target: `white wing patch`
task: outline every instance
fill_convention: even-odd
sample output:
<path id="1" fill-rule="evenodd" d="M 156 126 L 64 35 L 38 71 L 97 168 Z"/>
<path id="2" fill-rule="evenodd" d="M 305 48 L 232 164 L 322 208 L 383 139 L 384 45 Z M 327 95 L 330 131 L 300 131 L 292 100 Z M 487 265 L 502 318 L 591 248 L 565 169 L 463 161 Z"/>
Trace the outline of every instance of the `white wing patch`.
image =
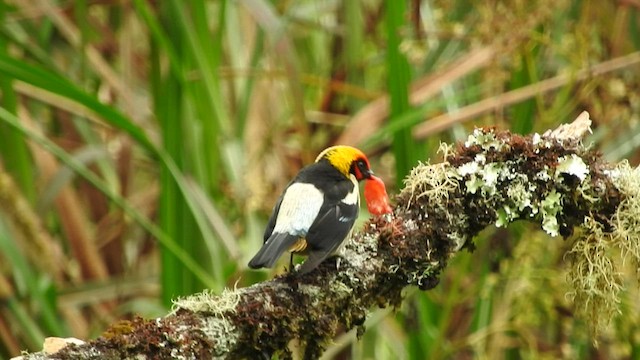
<path id="1" fill-rule="evenodd" d="M 341 200 L 344 203 L 348 205 L 359 205 L 359 188 L 358 183 L 355 177 L 356 176 L 350 175 L 350 179 L 354 185 L 354 186 L 351 192 L 349 192 L 345 198 Z"/>
<path id="2" fill-rule="evenodd" d="M 305 183 L 294 183 L 286 190 L 282 200 L 273 233 L 286 233 L 299 236 L 306 236 L 309 229 L 316 218 L 323 203 L 323 195 L 314 185 Z"/>
<path id="3" fill-rule="evenodd" d="M 347 205 L 355 205 L 359 207 L 360 202 L 359 199 L 359 188 L 357 179 L 351 173 L 350 179 L 354 186 L 351 192 L 349 192 L 345 198 L 340 201 Z M 353 220 L 352 218 L 344 216 L 340 216 L 338 220 L 341 222 L 347 222 Z"/>

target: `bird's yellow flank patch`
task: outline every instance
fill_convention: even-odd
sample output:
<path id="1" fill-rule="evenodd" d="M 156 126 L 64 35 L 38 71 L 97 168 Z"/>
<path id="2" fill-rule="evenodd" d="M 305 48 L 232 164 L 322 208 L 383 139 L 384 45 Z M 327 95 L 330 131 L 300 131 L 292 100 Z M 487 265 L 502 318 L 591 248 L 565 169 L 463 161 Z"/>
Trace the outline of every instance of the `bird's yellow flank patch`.
<path id="1" fill-rule="evenodd" d="M 331 164 L 343 174 L 347 177 L 349 177 L 350 168 L 353 161 L 359 158 L 365 158 L 365 155 L 360 150 L 350 146 L 342 145 L 337 145 L 326 149 L 319 154 L 315 162 L 317 162 L 324 158 L 328 159 Z"/>
<path id="2" fill-rule="evenodd" d="M 305 252 L 306 248 L 307 248 L 308 244 L 305 238 L 298 238 L 296 241 L 289 249 L 290 252 L 301 253 Z"/>

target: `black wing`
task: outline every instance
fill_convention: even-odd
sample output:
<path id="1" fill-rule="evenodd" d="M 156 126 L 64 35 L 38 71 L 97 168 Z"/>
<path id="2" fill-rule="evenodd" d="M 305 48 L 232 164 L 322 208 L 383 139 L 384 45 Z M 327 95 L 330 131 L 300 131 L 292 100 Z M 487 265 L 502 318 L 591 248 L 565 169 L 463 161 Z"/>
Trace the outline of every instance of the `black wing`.
<path id="1" fill-rule="evenodd" d="M 325 200 L 319 212 L 319 215 L 312 225 L 306 237 L 308 247 L 309 257 L 302 265 L 300 269 L 300 273 L 306 273 L 312 270 L 316 267 L 336 250 L 349 234 L 354 224 L 359 212 L 359 199 L 353 203 L 346 203 L 342 201 L 351 191 L 356 191 L 356 196 L 359 196 L 357 187 L 352 181 L 345 179 L 336 183 L 332 187 L 325 190 Z"/>
<path id="2" fill-rule="evenodd" d="M 271 268 L 284 252 L 298 240 L 298 236 L 291 235 L 284 233 L 277 233 L 268 239 L 255 256 L 251 260 L 248 264 L 250 268 L 256 269 L 264 267 Z"/>
<path id="3" fill-rule="evenodd" d="M 272 211 L 272 213 L 267 224 L 263 237 L 264 244 L 265 243 L 266 243 L 269 238 L 272 234 L 276 224 L 276 220 L 278 215 L 283 198 L 286 191 L 286 188 L 285 189 L 278 199 Z M 287 187 L 288 188 L 290 184 Z"/>
<path id="4" fill-rule="evenodd" d="M 273 209 L 265 230 L 263 237 L 263 245 L 258 252 L 250 261 L 248 265 L 251 268 L 256 269 L 264 267 L 272 267 L 275 262 L 282 254 L 287 249 L 297 240 L 298 236 L 292 236 L 288 234 L 273 234 L 273 232 L 283 199 L 287 188 L 294 182 L 292 181 L 285 189 L 278 199 Z"/>

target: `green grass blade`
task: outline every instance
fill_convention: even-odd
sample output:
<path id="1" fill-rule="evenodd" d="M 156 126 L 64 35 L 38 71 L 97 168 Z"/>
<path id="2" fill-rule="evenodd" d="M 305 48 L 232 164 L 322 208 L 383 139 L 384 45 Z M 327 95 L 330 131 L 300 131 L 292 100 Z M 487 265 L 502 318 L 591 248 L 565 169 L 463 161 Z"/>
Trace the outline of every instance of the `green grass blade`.
<path id="1" fill-rule="evenodd" d="M 401 32 L 405 23 L 405 1 L 385 0 L 385 17 L 387 41 L 387 52 L 386 57 L 388 90 L 390 98 L 390 122 L 394 122 L 403 114 L 410 109 L 408 94 L 411 73 L 405 55 L 400 52 Z M 411 129 L 407 128 L 396 132 L 393 136 L 392 148 L 395 156 L 396 164 L 396 176 L 398 188 L 402 186 L 402 180 L 410 171 L 416 162 L 418 154 L 418 149 L 412 137 Z"/>
<path id="2" fill-rule="evenodd" d="M 536 67 L 536 58 L 539 48 L 538 46 L 531 46 L 532 50 L 522 55 L 518 69 L 514 71 L 509 84 L 509 91 L 526 86 L 536 82 L 540 81 Z M 533 130 L 533 124 L 536 112 L 536 99 L 529 99 L 513 105 L 510 112 L 512 120 L 511 130 L 520 134 L 527 134 Z"/>
<path id="3" fill-rule="evenodd" d="M 23 255 L 16 245 L 16 239 L 9 235 L 7 227 L 2 224 L 0 226 L 0 252 L 3 254 L 3 258 L 12 268 L 16 286 L 16 294 L 29 299 L 38 306 L 38 314 L 42 323 L 37 325 L 23 318 L 20 314 L 21 307 L 16 307 L 12 310 L 18 311 L 17 316 L 29 331 L 30 337 L 35 340 L 41 340 L 41 334 L 46 331 L 53 335 L 61 336 L 64 332 L 57 315 L 57 311 L 54 304 L 47 300 L 47 294 L 43 292 L 38 280 L 38 274 L 34 273 L 33 269 Z"/>
<path id="4" fill-rule="evenodd" d="M 27 146 L 20 134 L 2 125 L 0 128 L 0 150 L 5 168 L 15 177 L 22 190 L 27 198 L 33 201 L 35 197 L 34 177 L 32 169 L 29 165 L 30 159 Z M 12 85 L 12 81 L 11 77 L 0 77 L 0 106 L 15 114 L 17 109 L 17 97 Z M 7 41 L 2 37 L 0 37 L 0 57 L 8 57 Z M 0 3 L 0 23 L 2 23 L 5 17 L 5 5 Z"/>
<path id="5" fill-rule="evenodd" d="M 65 78 L 37 66 L 31 65 L 2 54 L 0 54 L 0 74 L 20 80 L 53 93 L 73 100 L 91 110 L 111 125 L 127 133 L 142 146 L 153 154 L 155 153 L 154 147 L 143 130 L 114 108 L 101 103 L 98 99 L 77 87 Z"/>
<path id="6" fill-rule="evenodd" d="M 209 287 L 213 289 L 219 288 L 219 283 L 214 280 L 190 255 L 177 245 L 175 241 L 149 220 L 132 207 L 129 202 L 117 194 L 111 192 L 108 186 L 89 169 L 84 164 L 80 163 L 69 154 L 49 140 L 25 128 L 18 118 L 0 107 L 0 120 L 9 125 L 42 147 L 68 166 L 90 183 L 105 194 L 113 203 L 121 208 L 170 251 L 201 281 Z M 169 171 L 175 176 L 178 172 L 173 166 L 171 161 L 165 158 L 164 160 L 169 164 Z M 178 177 L 177 180 L 180 185 L 181 190 L 186 191 L 187 187 L 186 183 L 182 177 Z M 161 151 L 160 156 L 162 157 L 166 156 Z M 193 208 L 197 205 L 192 204 Z"/>
<path id="7" fill-rule="evenodd" d="M 133 3 L 136 9 L 148 27 L 151 36 L 158 46 L 158 50 L 162 50 L 162 52 L 169 60 L 169 64 L 174 74 L 182 83 L 184 80 L 184 75 L 180 65 L 181 63 L 176 49 L 171 40 L 171 39 L 163 28 L 158 20 L 152 13 L 151 9 L 145 0 L 133 0 Z"/>

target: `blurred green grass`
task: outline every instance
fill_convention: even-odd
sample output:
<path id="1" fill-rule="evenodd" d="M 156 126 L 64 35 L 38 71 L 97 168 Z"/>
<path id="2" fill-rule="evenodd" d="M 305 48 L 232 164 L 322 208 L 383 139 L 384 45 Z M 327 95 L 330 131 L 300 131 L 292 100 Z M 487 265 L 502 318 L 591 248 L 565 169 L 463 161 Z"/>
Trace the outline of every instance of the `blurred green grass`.
<path id="1" fill-rule="evenodd" d="M 289 1 L 84 1 L 25 0 L 0 2 L 0 300 L 0 358 L 17 355 L 21 349 L 37 350 L 45 336 L 93 337 L 119 317 L 163 315 L 173 298 L 208 288 L 243 286 L 271 277 L 269 273 L 247 271 L 246 262 L 262 243 L 261 233 L 275 199 L 290 178 L 322 149 L 338 141 L 363 147 L 393 194 L 402 186 L 402 179 L 417 161 L 436 160 L 438 143 L 461 140 L 473 126 L 494 126 L 520 133 L 542 132 L 589 110 L 594 121 L 594 142 L 612 160 L 638 161 L 640 109 L 640 10 L 632 2 L 538 1 Z M 436 288 L 428 292 L 410 291 L 398 312 L 377 311 L 368 319 L 368 331 L 360 342 L 347 333 L 328 351 L 328 356 L 375 359 L 522 358 L 637 358 L 640 354 L 637 289 L 632 285 L 622 305 L 625 315 L 615 319 L 597 349 L 564 294 L 568 291 L 561 259 L 569 244 L 548 238 L 528 224 L 516 224 L 507 230 L 488 229 L 476 242 L 476 252 L 455 257 Z M 556 76 L 553 86 L 535 87 Z M 524 89 L 516 100 L 508 94 Z"/>

